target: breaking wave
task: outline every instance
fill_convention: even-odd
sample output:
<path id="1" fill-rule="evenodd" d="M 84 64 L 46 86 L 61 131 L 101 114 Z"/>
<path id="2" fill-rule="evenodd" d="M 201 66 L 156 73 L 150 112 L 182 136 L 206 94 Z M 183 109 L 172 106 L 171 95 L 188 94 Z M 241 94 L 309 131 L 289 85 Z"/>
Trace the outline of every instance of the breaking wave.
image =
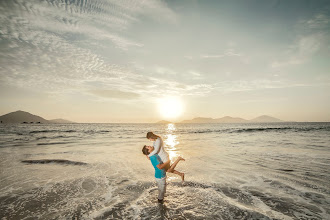
<path id="1" fill-rule="evenodd" d="M 73 161 L 60 159 L 42 159 L 40 160 L 24 160 L 20 161 L 23 163 L 32 164 L 47 164 L 51 163 L 67 165 L 87 165 L 87 163 L 77 161 Z"/>

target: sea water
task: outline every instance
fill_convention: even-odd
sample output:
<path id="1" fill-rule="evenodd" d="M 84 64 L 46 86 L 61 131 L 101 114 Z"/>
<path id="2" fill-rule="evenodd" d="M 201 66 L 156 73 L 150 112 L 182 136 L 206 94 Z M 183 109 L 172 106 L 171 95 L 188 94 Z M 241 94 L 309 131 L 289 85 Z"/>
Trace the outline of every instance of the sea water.
<path id="1" fill-rule="evenodd" d="M 330 123 L 273 123 L 269 124 L 43 124 L 0 124 L 0 219 L 165 219 L 330 219 Z M 153 145 L 145 136 L 149 130 L 162 137 L 172 162 L 179 156 L 185 157 L 186 161 L 180 161 L 176 169 L 185 173 L 185 184 L 181 183 L 180 177 L 174 174 L 167 174 L 167 191 L 164 204 L 157 203 L 157 188 L 155 184 L 153 167 L 141 150 L 144 145 Z"/>

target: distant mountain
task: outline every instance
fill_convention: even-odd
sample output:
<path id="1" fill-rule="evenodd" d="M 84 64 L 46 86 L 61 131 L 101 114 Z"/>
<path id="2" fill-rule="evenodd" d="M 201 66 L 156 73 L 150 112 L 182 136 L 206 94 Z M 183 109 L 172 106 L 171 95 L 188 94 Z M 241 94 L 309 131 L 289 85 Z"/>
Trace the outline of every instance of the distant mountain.
<path id="1" fill-rule="evenodd" d="M 0 122 L 3 123 L 40 123 L 44 124 L 55 123 L 74 123 L 63 119 L 61 119 L 47 120 L 39 116 L 31 114 L 31 113 L 18 110 L 20 111 L 13 112 L 0 116 Z"/>
<path id="2" fill-rule="evenodd" d="M 247 120 L 242 118 L 236 117 L 225 116 L 225 117 L 220 118 L 216 119 L 215 118 L 213 123 L 245 123 L 249 121 Z"/>
<path id="3" fill-rule="evenodd" d="M 212 118 L 208 118 L 198 117 L 196 118 L 195 118 L 191 120 L 185 120 L 179 123 L 214 123 L 213 121 L 215 120 Z"/>
<path id="4" fill-rule="evenodd" d="M 225 117 L 215 119 L 211 118 L 203 118 L 201 117 L 195 118 L 191 120 L 186 120 L 179 122 L 182 123 L 258 123 L 277 122 L 285 122 L 281 120 L 276 118 L 265 115 L 261 116 L 260 116 L 251 120 L 247 120 L 242 118 L 236 117 L 225 116 Z"/>
<path id="5" fill-rule="evenodd" d="M 50 123 L 49 121 L 41 117 L 27 112 L 21 111 L 15 111 L 17 112 L 13 112 L 0 116 L 0 121 L 3 123 L 32 123 L 39 123 L 37 122 L 44 123 Z"/>
<path id="6" fill-rule="evenodd" d="M 52 123 L 64 124 L 67 123 L 76 123 L 68 120 L 62 119 L 51 119 L 53 120 L 48 120 Z"/>
<path id="7" fill-rule="evenodd" d="M 162 120 L 155 123 L 160 124 L 168 124 L 172 123 L 172 122 L 164 120 Z"/>
<path id="8" fill-rule="evenodd" d="M 261 116 L 257 117 L 253 119 L 249 120 L 249 122 L 255 123 L 259 123 L 274 122 L 282 122 L 284 121 L 270 116 L 264 115 Z"/>

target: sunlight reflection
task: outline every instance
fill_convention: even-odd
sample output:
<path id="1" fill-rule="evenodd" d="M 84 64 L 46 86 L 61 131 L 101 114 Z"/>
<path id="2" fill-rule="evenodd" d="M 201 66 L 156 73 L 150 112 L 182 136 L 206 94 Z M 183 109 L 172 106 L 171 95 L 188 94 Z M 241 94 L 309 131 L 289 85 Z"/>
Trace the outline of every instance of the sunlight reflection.
<path id="1" fill-rule="evenodd" d="M 176 145 L 180 143 L 177 140 L 177 135 L 174 134 L 176 128 L 174 124 L 168 124 L 166 131 L 165 140 L 164 140 L 166 147 L 167 152 L 169 153 L 169 157 L 171 161 L 178 156 L 176 146 Z"/>
<path id="2" fill-rule="evenodd" d="M 168 123 L 167 132 L 172 132 L 176 130 L 176 128 L 174 124 L 170 123 L 169 125 Z"/>

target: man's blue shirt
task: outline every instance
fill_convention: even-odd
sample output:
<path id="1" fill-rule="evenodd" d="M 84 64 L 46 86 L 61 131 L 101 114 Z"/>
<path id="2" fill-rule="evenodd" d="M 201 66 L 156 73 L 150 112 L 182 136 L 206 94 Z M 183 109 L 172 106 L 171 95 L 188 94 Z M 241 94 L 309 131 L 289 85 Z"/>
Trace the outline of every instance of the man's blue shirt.
<path id="1" fill-rule="evenodd" d="M 157 165 L 162 163 L 161 159 L 160 158 L 157 154 L 156 154 L 152 156 L 151 155 L 150 160 L 152 164 L 155 169 L 155 178 L 160 178 L 158 179 L 166 177 L 166 173 L 165 169 L 159 169 L 158 170 Z"/>

